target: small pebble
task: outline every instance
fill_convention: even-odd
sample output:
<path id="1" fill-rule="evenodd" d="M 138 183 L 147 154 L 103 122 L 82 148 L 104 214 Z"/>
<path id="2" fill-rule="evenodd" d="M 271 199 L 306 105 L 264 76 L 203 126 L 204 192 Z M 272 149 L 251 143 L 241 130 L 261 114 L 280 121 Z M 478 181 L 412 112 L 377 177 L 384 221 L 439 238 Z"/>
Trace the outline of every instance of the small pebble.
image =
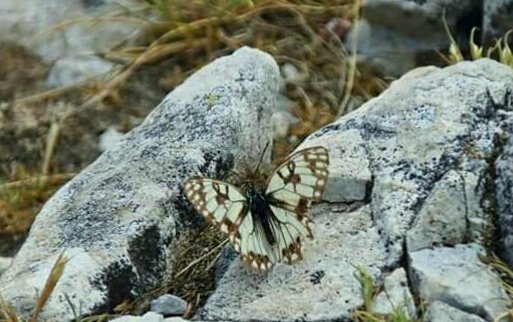
<path id="1" fill-rule="evenodd" d="M 168 294 L 165 294 L 156 299 L 151 302 L 151 306 L 150 311 L 159 313 L 165 316 L 179 316 L 183 315 L 187 307 L 187 302 L 180 298 L 176 296 Z"/>

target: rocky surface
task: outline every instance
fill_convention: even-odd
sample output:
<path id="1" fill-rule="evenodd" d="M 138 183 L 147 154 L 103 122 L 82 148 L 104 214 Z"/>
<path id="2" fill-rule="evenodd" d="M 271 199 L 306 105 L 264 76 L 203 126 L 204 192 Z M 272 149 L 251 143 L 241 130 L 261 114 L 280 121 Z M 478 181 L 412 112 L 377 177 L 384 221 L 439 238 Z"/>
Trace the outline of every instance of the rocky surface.
<path id="1" fill-rule="evenodd" d="M 510 122 L 503 132 L 503 137 L 505 144 L 502 153 L 495 163 L 496 177 L 496 191 L 498 211 L 498 218 L 497 226 L 500 232 L 500 251 L 503 256 L 510 266 L 513 266 L 513 137 L 511 134 L 513 131 L 513 124 Z M 509 100 L 510 108 L 513 109 L 513 103 Z"/>
<path id="2" fill-rule="evenodd" d="M 175 316 L 179 315 L 180 316 L 184 314 L 186 310 L 187 306 L 187 302 L 180 298 L 176 296 L 169 294 L 165 294 L 156 299 L 151 302 L 150 311 L 155 312 L 161 314 L 165 316 Z"/>
<path id="3" fill-rule="evenodd" d="M 0 275 L 11 265 L 12 259 L 11 257 L 0 257 Z"/>
<path id="4" fill-rule="evenodd" d="M 184 322 L 189 321 L 179 317 L 164 318 L 161 314 L 160 314 L 153 312 L 149 312 L 141 316 L 132 316 L 130 315 L 124 316 L 110 320 L 112 322 Z"/>
<path id="5" fill-rule="evenodd" d="M 442 302 L 436 301 L 429 305 L 425 314 L 423 322 L 485 322 L 485 320 L 476 315 L 467 313 Z"/>
<path id="6" fill-rule="evenodd" d="M 277 66 L 270 56 L 255 50 L 244 48 L 201 69 L 166 97 L 162 103 L 151 113 L 142 125 L 131 132 L 117 145 L 106 152 L 91 165 L 56 193 L 37 216 L 27 240 L 13 261 L 13 265 L 0 277 L 0 294 L 26 317 L 34 308 L 36 296 L 43 286 L 55 259 L 63 250 L 69 260 L 61 278 L 41 315 L 41 319 L 69 320 L 73 318 L 72 306 L 81 309 L 80 313 L 85 315 L 110 310 L 126 299 L 132 299 L 161 283 L 172 267 L 173 249 L 187 233 L 197 227 L 202 218 L 193 213 L 181 194 L 182 181 L 196 173 L 221 178 L 234 167 L 256 164 L 269 137 L 270 110 L 276 98 L 280 80 Z"/>
<path id="7" fill-rule="evenodd" d="M 449 39 L 443 25 L 444 16 L 452 33 L 461 43 L 461 47 L 466 47 L 471 28 L 475 26 L 480 28 L 483 14 L 481 1 L 465 0 L 442 0 L 420 1 L 396 0 L 364 0 L 362 12 L 363 18 L 355 26 L 346 39 L 346 45 L 352 47 L 353 39 L 357 35 L 358 43 L 358 58 L 364 63 L 374 67 L 385 75 L 399 76 L 419 65 L 434 63 L 439 60 L 432 54 L 448 47 Z"/>
<path id="8" fill-rule="evenodd" d="M 487 59 L 474 62 L 466 62 L 445 68 L 426 67 L 413 70 L 394 83 L 382 95 L 310 136 L 298 149 L 321 144 L 330 150 L 330 177 L 325 196 L 331 203 L 313 206 L 313 213 L 315 242 L 304 244 L 305 259 L 295 266 L 279 265 L 264 276 L 243 267 L 237 258 L 218 282 L 218 287 L 197 318 L 201 320 L 303 319 L 309 321 L 347 319 L 362 303 L 359 285 L 353 276 L 355 263 L 365 265 L 380 284 L 393 269 L 402 267 L 409 275 L 407 284 L 413 296 L 433 301 L 443 301 L 465 312 L 489 320 L 506 309 L 510 301 L 501 285 L 498 275 L 477 259 L 478 244 L 489 242 L 487 233 L 495 225 L 490 214 L 495 212 L 495 163 L 504 146 L 503 137 L 512 133 L 505 130 L 511 119 L 511 88 L 513 73 L 508 67 Z M 458 285 L 456 281 L 472 276 L 478 277 L 469 284 L 473 288 L 465 288 L 466 282 Z M 447 285 L 450 289 L 445 296 L 438 292 L 440 285 Z M 431 259 L 444 264 L 437 265 Z"/>
<path id="9" fill-rule="evenodd" d="M 416 309 L 413 298 L 408 286 L 408 280 L 405 272 L 403 268 L 398 268 L 389 275 L 384 278 L 383 290 L 376 295 L 373 305 L 373 312 L 380 314 L 391 314 L 397 310 L 401 310 L 408 318 L 412 318 L 416 316 Z"/>
<path id="10" fill-rule="evenodd" d="M 47 86 L 55 86 L 68 85 L 84 80 L 92 76 L 101 75 L 110 70 L 113 64 L 96 56 L 96 54 L 104 53 L 118 45 L 125 40 L 137 30 L 138 25 L 134 23 L 134 14 L 129 10 L 139 4 L 134 0 L 117 0 L 93 1 L 71 0 L 67 1 L 51 0 L 2 0 L 0 4 L 0 11 L 3 17 L 0 21 L 0 41 L 12 41 L 27 47 L 42 57 L 45 62 L 54 64 L 47 82 Z M 121 23 L 123 17 L 128 19 Z"/>
<path id="11" fill-rule="evenodd" d="M 513 14 L 513 1 L 509 0 L 483 0 L 483 8 L 484 12 L 483 21 L 483 38 L 488 41 L 493 39 L 502 37 L 505 33 L 512 29 L 513 29 L 513 22 L 511 18 Z"/>
<path id="12" fill-rule="evenodd" d="M 507 310 L 511 300 L 502 286 L 497 274 L 480 261 L 478 254 L 484 256 L 484 250 L 475 244 L 458 245 L 453 248 L 443 247 L 432 249 L 426 249 L 408 254 L 410 258 L 410 277 L 416 289 L 415 292 L 423 299 L 429 302 L 440 301 L 448 304 L 465 312 L 477 315 L 487 320 L 491 320 Z"/>

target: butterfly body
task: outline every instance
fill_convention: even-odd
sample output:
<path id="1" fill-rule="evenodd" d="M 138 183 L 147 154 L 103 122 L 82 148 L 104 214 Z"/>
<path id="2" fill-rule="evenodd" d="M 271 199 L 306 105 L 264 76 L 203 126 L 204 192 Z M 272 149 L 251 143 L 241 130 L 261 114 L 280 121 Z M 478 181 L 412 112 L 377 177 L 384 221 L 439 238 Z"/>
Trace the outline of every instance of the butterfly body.
<path id="1" fill-rule="evenodd" d="M 242 259 L 258 270 L 267 270 L 275 263 L 282 261 L 291 264 L 302 258 L 301 247 L 301 237 L 313 238 L 310 226 L 309 209 L 312 201 L 320 201 L 327 180 L 329 160 L 327 150 L 322 147 L 314 147 L 301 150 L 292 155 L 270 175 L 265 187 L 258 185 L 248 186 L 244 193 L 234 186 L 221 181 L 199 177 L 193 177 L 186 182 L 184 188 L 185 194 L 196 210 L 208 220 L 214 222 L 224 232 L 228 234 L 232 243 L 237 251 L 241 253 Z"/>
<path id="2" fill-rule="evenodd" d="M 264 193 L 255 191 L 256 190 L 250 190 L 247 194 L 247 198 L 250 212 L 253 218 L 253 222 L 257 225 L 261 225 L 264 232 L 267 240 L 271 246 L 276 243 L 276 239 L 272 230 L 271 226 L 270 221 L 274 215 L 270 206 L 268 198 Z"/>

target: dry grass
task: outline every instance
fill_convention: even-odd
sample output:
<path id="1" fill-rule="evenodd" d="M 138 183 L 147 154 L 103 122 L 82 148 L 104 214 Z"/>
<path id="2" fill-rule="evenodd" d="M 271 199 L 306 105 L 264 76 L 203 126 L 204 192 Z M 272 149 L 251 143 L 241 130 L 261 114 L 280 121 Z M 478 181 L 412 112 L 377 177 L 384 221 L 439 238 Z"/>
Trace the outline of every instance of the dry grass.
<path id="1" fill-rule="evenodd" d="M 0 184 L 0 235 L 7 235 L 24 233 L 29 229 L 34 218 L 41 208 L 44 203 L 61 185 L 74 176 L 74 174 L 59 174 L 47 176 L 32 175 L 22 172 L 5 183 Z"/>

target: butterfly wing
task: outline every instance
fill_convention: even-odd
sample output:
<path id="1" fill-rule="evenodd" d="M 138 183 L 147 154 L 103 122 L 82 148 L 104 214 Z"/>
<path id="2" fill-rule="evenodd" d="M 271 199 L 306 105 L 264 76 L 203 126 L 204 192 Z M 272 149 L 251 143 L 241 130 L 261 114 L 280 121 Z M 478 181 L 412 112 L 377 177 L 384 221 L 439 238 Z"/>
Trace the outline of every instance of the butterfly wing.
<path id="1" fill-rule="evenodd" d="M 291 156 L 280 166 L 275 171 L 269 179 L 266 194 L 270 204 L 273 215 L 270 220 L 277 240 L 276 246 L 282 259 L 290 264 L 302 258 L 301 247 L 301 236 L 313 238 L 309 225 L 311 221 L 308 214 L 311 201 L 320 201 L 328 176 L 329 157 L 327 150 L 323 147 L 313 147 L 299 151 Z"/>
<path id="2" fill-rule="evenodd" d="M 204 216 L 207 220 L 213 222 L 219 227 L 221 231 L 230 234 L 230 236 L 237 234 L 238 227 L 247 216 L 247 205 L 245 196 L 234 186 L 221 181 L 208 179 L 199 177 L 193 177 L 186 182 L 184 186 L 184 191 L 187 198 L 191 203 L 197 212 Z"/>
<path id="3" fill-rule="evenodd" d="M 272 264 L 280 259 L 279 255 L 271 245 L 267 239 L 262 227 L 258 222 L 254 222 L 252 215 L 248 210 L 246 197 L 235 187 L 225 182 L 198 177 L 195 177 L 188 180 L 184 186 L 184 191 L 187 198 L 194 207 L 197 212 L 201 214 L 209 221 L 214 223 L 224 232 L 229 234 L 230 240 L 245 262 L 257 269 L 262 271 L 270 268 Z"/>
<path id="4" fill-rule="evenodd" d="M 310 202 L 320 200 L 325 187 L 328 175 L 329 158 L 327 149 L 323 147 L 317 146 L 298 151 L 287 159 L 282 165 L 278 167 L 269 179 L 266 193 L 270 200 L 273 200 L 276 205 L 300 215 L 307 215 Z"/>

